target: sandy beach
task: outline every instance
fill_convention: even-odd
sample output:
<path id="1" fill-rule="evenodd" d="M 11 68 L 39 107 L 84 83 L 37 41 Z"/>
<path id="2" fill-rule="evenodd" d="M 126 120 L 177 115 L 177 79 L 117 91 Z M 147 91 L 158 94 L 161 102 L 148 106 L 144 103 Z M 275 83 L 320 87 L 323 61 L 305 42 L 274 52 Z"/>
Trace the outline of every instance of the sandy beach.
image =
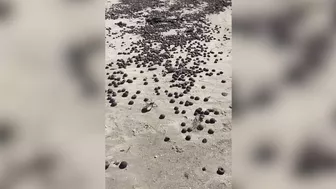
<path id="1" fill-rule="evenodd" d="M 231 41 L 231 3 L 222 1 L 192 1 L 188 0 L 180 1 L 134 1 L 126 0 L 121 2 L 112 0 L 106 2 L 106 98 L 105 123 L 106 157 L 106 189 L 215 189 L 232 188 L 231 176 L 232 172 L 231 149 L 231 116 L 232 112 L 231 99 L 232 90 Z"/>

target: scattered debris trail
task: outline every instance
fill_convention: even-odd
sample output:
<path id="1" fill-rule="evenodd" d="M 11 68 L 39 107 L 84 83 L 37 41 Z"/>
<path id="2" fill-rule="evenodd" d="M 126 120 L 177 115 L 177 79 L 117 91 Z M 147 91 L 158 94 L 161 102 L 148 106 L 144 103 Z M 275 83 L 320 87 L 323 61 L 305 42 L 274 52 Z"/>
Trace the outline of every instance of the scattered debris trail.
<path id="1" fill-rule="evenodd" d="M 106 137 L 106 162 L 122 162 L 120 163 L 106 163 L 106 188 L 147 188 L 151 189 L 164 188 L 222 188 L 231 187 L 231 85 L 232 76 L 231 65 L 231 1 L 221 0 L 122 0 L 119 2 L 107 3 L 106 16 L 106 126 L 109 131 Z"/>

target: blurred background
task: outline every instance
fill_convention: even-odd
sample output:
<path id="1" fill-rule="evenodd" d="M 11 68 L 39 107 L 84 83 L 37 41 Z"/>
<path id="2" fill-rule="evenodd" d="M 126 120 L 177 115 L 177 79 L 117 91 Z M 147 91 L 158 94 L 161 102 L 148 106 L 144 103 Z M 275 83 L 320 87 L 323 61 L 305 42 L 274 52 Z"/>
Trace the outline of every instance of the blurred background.
<path id="1" fill-rule="evenodd" d="M 92 0 L 0 0 L 0 87 L 1 91 L 0 106 L 0 189 L 43 189 L 47 188 L 64 189 L 81 189 L 104 188 L 104 173 L 103 166 L 105 157 L 104 140 L 104 87 L 104 15 L 105 5 L 103 1 Z"/>
<path id="2" fill-rule="evenodd" d="M 234 187 L 241 189 L 258 189 L 262 188 L 283 189 L 305 189 L 309 188 L 328 189 L 336 188 L 336 148 L 335 144 L 336 136 L 335 118 L 336 112 L 336 73 L 336 53 L 335 33 L 336 25 L 336 2 L 332 0 L 259 0 L 255 1 L 241 0 L 234 0 L 233 5 L 233 63 L 234 67 L 233 98 L 233 163 Z"/>

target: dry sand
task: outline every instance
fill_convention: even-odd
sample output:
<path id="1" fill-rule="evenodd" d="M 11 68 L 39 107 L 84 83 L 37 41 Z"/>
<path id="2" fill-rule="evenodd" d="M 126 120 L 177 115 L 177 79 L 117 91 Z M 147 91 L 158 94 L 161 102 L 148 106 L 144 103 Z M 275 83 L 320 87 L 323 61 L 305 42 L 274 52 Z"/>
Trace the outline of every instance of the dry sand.
<path id="1" fill-rule="evenodd" d="M 109 86 L 109 79 L 106 83 L 106 90 L 111 89 L 116 92 L 123 88 L 129 92 L 129 96 L 125 98 L 121 97 L 121 93 L 117 93 L 117 97 L 112 97 L 117 101 L 118 105 L 112 108 L 106 100 L 106 119 L 105 123 L 106 141 L 106 161 L 110 164 L 106 171 L 106 189 L 215 189 L 232 188 L 231 176 L 232 172 L 231 167 L 232 163 L 231 158 L 231 85 L 232 81 L 231 64 L 231 8 L 226 8 L 225 11 L 207 16 L 213 26 L 218 25 L 222 27 L 219 34 L 212 35 L 219 38 L 224 34 L 228 35 L 229 40 L 212 41 L 206 44 L 209 49 L 215 52 L 223 51 L 222 58 L 217 64 L 213 63 L 216 58 L 210 57 L 206 64 L 200 67 L 217 70 L 212 77 L 204 76 L 203 72 L 195 78 L 195 85 L 189 93 L 177 99 L 175 103 L 169 103 L 170 98 L 164 93 L 165 89 L 172 93 L 176 92 L 180 93 L 183 90 L 176 88 L 170 88 L 170 76 L 162 77 L 163 67 L 159 66 L 157 70 L 150 72 L 143 68 L 138 68 L 134 65 L 129 66 L 125 69 L 120 69 L 114 64 L 109 64 L 120 59 L 127 59 L 131 55 L 116 55 L 120 52 L 125 52 L 132 42 L 142 39 L 141 35 L 126 34 L 123 39 L 108 35 L 112 33 L 121 33 L 122 28 L 114 24 L 121 21 L 128 25 L 140 26 L 146 24 L 145 18 L 129 19 L 106 19 L 106 28 L 111 27 L 110 33 L 106 30 L 106 64 L 111 66 L 105 71 L 111 75 L 117 75 L 112 73 L 120 70 L 128 74 L 128 78 L 138 78 L 132 83 L 126 83 L 116 88 Z M 197 130 L 195 120 L 194 112 L 198 107 L 217 110 L 220 115 L 208 114 L 204 120 L 214 118 L 218 121 L 214 124 L 201 123 L 205 128 L 201 131 Z M 156 105 L 148 113 L 142 113 L 141 109 L 148 104 L 143 99 L 147 98 Z M 134 105 L 128 105 L 131 97 L 138 90 L 142 91 L 134 101 Z M 182 100 L 189 100 L 195 104 L 187 107 L 178 103 Z M 129 163 L 126 169 L 119 169 L 118 165 L 121 161 L 125 161 Z M 174 107 L 178 106 L 180 111 L 186 110 L 185 114 L 175 114 Z M 216 174 L 218 167 L 224 167 L 225 175 Z M 107 1 L 107 8 L 120 3 L 116 1 Z M 193 132 L 182 134 L 181 129 L 193 128 Z M 173 63 L 178 56 L 186 57 L 186 53 L 179 53 L 172 59 Z M 154 88 L 160 86 L 160 95 L 154 94 Z M 174 35 L 178 31 L 169 31 L 163 35 Z M 153 74 L 157 75 L 159 82 L 152 81 Z M 190 96 L 201 97 L 198 101 L 190 99 Z M 143 85 L 143 78 L 148 78 L 148 85 Z M 190 11 L 197 11 L 196 7 L 189 10 L 184 10 L 184 14 Z M 185 139 L 186 135 L 192 136 L 190 142 Z M 215 134 L 208 134 L 208 129 L 213 129 Z M 160 114 L 164 114 L 166 119 L 159 119 Z M 220 71 L 224 71 L 224 75 L 215 75 Z M 165 142 L 164 137 L 169 137 L 171 141 Z M 202 101 L 206 97 L 210 97 L 208 102 Z M 202 143 L 203 138 L 207 138 L 207 143 Z M 185 127 L 180 126 L 182 122 L 186 123 Z M 197 7 L 202 10 L 202 6 Z M 144 73 L 139 72 L 144 69 Z M 222 84 L 222 80 L 227 81 Z M 205 172 L 201 169 L 205 167 Z M 200 88 L 204 85 L 205 89 Z"/>

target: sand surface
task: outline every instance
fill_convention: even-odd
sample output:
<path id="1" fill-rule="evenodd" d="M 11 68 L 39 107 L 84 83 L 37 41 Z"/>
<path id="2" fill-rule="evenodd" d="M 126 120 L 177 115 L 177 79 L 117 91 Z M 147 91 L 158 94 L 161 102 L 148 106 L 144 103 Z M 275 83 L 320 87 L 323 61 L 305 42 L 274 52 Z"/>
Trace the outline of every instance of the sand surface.
<path id="1" fill-rule="evenodd" d="M 183 89 L 171 87 L 171 74 L 164 74 L 164 66 L 154 65 L 158 70 L 150 71 L 144 67 L 137 68 L 136 64 L 131 64 L 124 68 L 117 66 L 118 59 L 126 60 L 137 53 L 123 55 L 118 52 L 127 52 L 132 43 L 143 39 L 143 36 L 132 33 L 127 33 L 120 37 L 123 31 L 128 30 L 115 24 L 121 22 L 128 26 L 142 27 L 148 24 L 145 17 L 129 18 L 120 18 L 106 19 L 106 89 L 117 93 L 113 97 L 106 91 L 106 97 L 113 98 L 117 105 L 112 107 L 110 101 L 106 99 L 106 117 L 105 121 L 106 149 L 106 160 L 109 165 L 106 171 L 106 189 L 213 189 L 232 188 L 231 176 L 232 172 L 231 167 L 231 127 L 231 88 L 232 79 L 231 66 L 231 7 L 227 7 L 223 12 L 205 15 L 211 23 L 210 27 L 221 26 L 218 33 L 214 32 L 210 35 L 218 39 L 205 42 L 200 40 L 200 44 L 206 44 L 209 51 L 218 52 L 224 52 L 216 57 L 212 56 L 207 59 L 200 56 L 199 60 L 205 60 L 206 64 L 202 64 L 198 67 L 210 69 L 209 73 L 214 69 L 213 76 L 206 76 L 204 72 L 196 75 L 194 85 L 188 93 L 179 98 L 169 97 L 168 93 L 182 93 Z M 199 122 L 199 115 L 194 115 L 195 110 L 201 106 L 202 110 L 213 109 L 218 115 L 213 112 L 204 116 L 203 122 Z M 208 4 L 204 2 L 200 6 L 183 9 L 181 16 L 193 12 L 202 11 Z M 121 84 L 116 87 L 112 86 L 110 76 L 119 77 L 123 80 L 130 79 L 134 82 Z M 171 60 L 173 64 L 179 56 L 183 58 L 188 57 L 187 52 L 180 52 L 181 48 L 177 46 L 177 52 Z M 128 6 L 126 2 L 122 3 L 114 0 L 106 3 L 106 9 L 116 6 Z M 163 36 L 175 35 L 183 33 L 183 29 L 173 29 L 162 33 Z M 176 3 L 173 1 L 165 2 L 165 6 L 154 8 L 159 11 L 167 10 Z M 153 7 L 140 10 L 146 15 L 153 15 Z M 152 107 L 149 112 L 144 113 L 140 110 L 151 103 Z M 186 107 L 178 102 L 188 100 L 194 104 Z M 126 161 L 128 165 L 124 170 L 118 167 L 121 161 Z M 207 125 L 204 120 L 208 120 L 215 117 L 216 123 Z M 224 168 L 225 172 L 222 176 L 217 173 L 218 167 Z M 153 42 L 152 49 L 159 49 L 160 43 Z M 122 97 L 122 88 L 130 94 L 126 97 Z M 191 132 L 181 133 L 183 129 L 193 128 Z M 193 65 L 194 59 L 186 64 L 188 68 Z M 198 130 L 197 125 L 202 125 L 204 130 Z M 187 135 L 191 136 L 189 142 L 185 139 Z M 159 119 L 161 114 L 165 115 L 165 119 Z M 148 84 L 144 86 L 144 81 L 147 77 Z M 175 112 L 174 107 L 178 107 L 179 113 Z M 195 101 L 191 96 L 201 98 Z M 209 128 L 213 130 L 213 134 L 208 133 Z M 170 103 L 170 99 L 175 99 L 175 103 Z M 129 105 L 130 100 L 134 100 L 134 104 Z M 170 141 L 164 141 L 165 137 L 169 137 Z M 207 139 L 207 143 L 202 142 L 203 138 Z M 130 99 L 135 93 L 136 99 Z M 185 122 L 186 126 L 181 126 L 181 122 Z M 206 103 L 203 98 L 210 98 Z M 145 98 L 149 98 L 148 102 L 144 102 Z M 222 58 L 217 63 L 213 61 Z M 161 87 L 155 92 L 155 87 Z M 223 74 L 216 75 L 222 70 Z M 122 74 L 115 73 L 122 70 Z M 221 38 L 225 34 L 227 38 Z M 126 73 L 127 77 L 121 77 Z M 158 78 L 157 82 L 152 78 Z M 139 89 L 140 94 L 136 94 Z M 182 114 L 183 109 L 186 113 Z M 188 26 L 188 22 L 184 25 Z"/>

